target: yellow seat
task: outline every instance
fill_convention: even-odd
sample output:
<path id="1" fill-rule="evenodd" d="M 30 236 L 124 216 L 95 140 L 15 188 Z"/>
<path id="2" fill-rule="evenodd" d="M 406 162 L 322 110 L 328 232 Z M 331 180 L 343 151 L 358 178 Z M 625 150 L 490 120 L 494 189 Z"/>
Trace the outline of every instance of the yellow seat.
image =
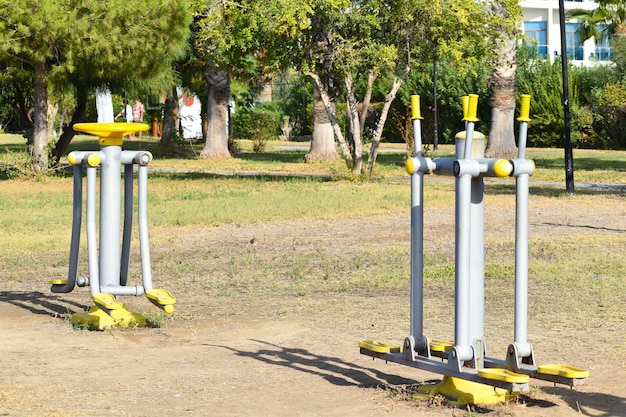
<path id="1" fill-rule="evenodd" d="M 568 365 L 554 364 L 548 364 L 544 365 L 537 366 L 537 372 L 543 374 L 559 376 L 566 378 L 577 379 L 587 378 L 589 375 L 589 371 L 583 369 Z"/>

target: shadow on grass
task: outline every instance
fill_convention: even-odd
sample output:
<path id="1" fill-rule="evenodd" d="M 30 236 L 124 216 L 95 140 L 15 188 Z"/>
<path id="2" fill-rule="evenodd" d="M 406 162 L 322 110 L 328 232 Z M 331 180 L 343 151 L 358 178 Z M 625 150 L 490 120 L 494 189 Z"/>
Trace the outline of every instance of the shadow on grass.
<path id="1" fill-rule="evenodd" d="M 46 294 L 36 291 L 2 291 L 0 294 L 0 303 L 7 303 L 21 308 L 37 315 L 43 315 L 57 317 L 73 312 L 87 310 L 87 306 L 61 297 L 53 294 Z"/>
<path id="2" fill-rule="evenodd" d="M 156 168 L 150 172 L 151 177 L 160 177 L 169 179 L 183 181 L 203 179 L 222 179 L 229 178 L 239 180 L 248 180 L 252 182 L 318 182 L 318 183 L 335 181 L 341 178 L 332 175 L 318 174 L 278 173 L 255 171 L 240 171 L 218 170 L 202 170 L 160 169 Z"/>

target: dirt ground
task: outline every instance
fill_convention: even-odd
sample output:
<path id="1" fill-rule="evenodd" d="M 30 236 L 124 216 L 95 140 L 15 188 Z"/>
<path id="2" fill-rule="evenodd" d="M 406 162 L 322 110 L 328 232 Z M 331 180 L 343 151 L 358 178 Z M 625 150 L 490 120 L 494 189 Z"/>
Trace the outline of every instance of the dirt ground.
<path id="1" fill-rule="evenodd" d="M 261 296 L 254 300 L 246 296 L 208 297 L 180 284 L 171 283 L 178 300 L 176 318 L 161 328 L 120 329 L 97 332 L 74 330 L 64 316 L 67 311 L 81 311 L 90 304 L 87 289 L 79 289 L 70 294 L 51 294 L 44 279 L 34 284 L 6 284 L 0 294 L 0 416 L 346 416 L 460 416 L 482 414 L 493 416 L 626 416 L 626 346 L 612 346 L 611 354 L 603 354 L 603 345 L 591 349 L 593 357 L 580 351 L 594 341 L 584 337 L 567 337 L 568 329 L 561 329 L 553 334 L 537 335 L 531 331 L 529 337 L 541 339 L 540 360 L 572 362 L 590 370 L 589 386 L 574 389 L 531 380 L 531 392 L 510 404 L 474 408 L 473 412 L 432 402 L 414 401 L 401 394 L 401 388 L 440 379 L 438 375 L 359 355 L 358 340 L 377 337 L 398 343 L 406 336 L 407 316 L 394 320 L 398 308 L 405 313 L 409 297 L 393 293 L 383 297 L 354 293 L 287 298 L 279 309 L 276 296 Z M 217 266 L 226 252 L 246 254 L 252 249 L 256 255 L 271 257 L 286 251 L 312 251 L 372 244 L 407 246 L 410 221 L 405 214 L 329 221 L 215 227 L 186 232 L 172 240 L 172 245 L 191 248 L 187 256 L 203 253 L 203 248 L 221 246 L 212 261 Z M 600 209 L 558 199 L 531 208 L 531 235 L 585 233 L 605 235 L 626 233 L 626 205 L 621 195 L 621 209 L 598 213 Z M 511 219 L 502 208 L 490 212 L 489 233 L 511 236 Z M 426 222 L 436 223 L 438 231 L 453 229 L 452 215 L 428 212 Z M 165 280 L 159 274 L 163 237 L 156 233 L 153 265 L 156 281 Z M 624 342 L 625 323 L 616 332 L 618 344 Z M 147 309 L 145 299 L 133 299 L 131 305 Z M 428 231 L 426 241 L 437 242 L 437 236 Z M 495 344 L 506 346 L 506 333 Z M 592 224 L 587 214 L 595 210 Z M 63 264 L 55 271 L 62 275 Z M 558 341 L 565 336 L 570 344 Z"/>

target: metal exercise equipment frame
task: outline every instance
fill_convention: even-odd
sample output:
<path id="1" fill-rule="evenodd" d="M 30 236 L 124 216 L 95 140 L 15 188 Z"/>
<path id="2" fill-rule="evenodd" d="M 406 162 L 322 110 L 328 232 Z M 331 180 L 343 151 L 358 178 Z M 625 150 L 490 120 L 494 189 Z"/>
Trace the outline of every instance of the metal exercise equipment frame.
<path id="1" fill-rule="evenodd" d="M 442 386 L 449 385 L 452 389 L 444 388 L 440 392 L 445 394 L 455 390 L 460 381 L 469 381 L 469 392 L 481 385 L 499 388 L 511 394 L 528 391 L 530 377 L 571 386 L 585 385 L 588 371 L 568 365 L 537 365 L 533 349 L 527 338 L 528 290 L 528 211 L 529 177 L 534 173 L 534 162 L 526 158 L 527 125 L 529 121 L 530 95 L 522 95 L 519 120 L 518 157 L 511 160 L 484 158 L 484 135 L 474 131 L 479 96 L 472 94 L 463 98 L 463 111 L 466 130 L 456 135 L 456 157 L 431 159 L 423 157 L 420 120 L 420 97 L 414 94 L 411 99 L 415 157 L 407 159 L 406 168 L 411 177 L 411 258 L 410 335 L 406 337 L 402 346 L 373 340 L 364 340 L 359 343 L 361 354 L 445 375 Z M 484 177 L 502 177 L 513 176 L 516 180 L 515 271 L 515 295 L 514 340 L 509 346 L 504 360 L 487 357 L 484 333 Z M 423 243 L 424 173 L 455 176 L 455 327 L 454 342 L 428 339 L 423 333 L 424 268 Z M 468 403 L 501 402 L 502 394 L 496 402 L 470 393 L 461 402 Z"/>
<path id="2" fill-rule="evenodd" d="M 76 287 L 89 286 L 91 297 L 95 305 L 87 312 L 72 314 L 71 322 L 102 330 L 111 327 L 145 326 L 146 322 L 143 316 L 128 311 L 118 299 L 122 295 L 146 296 L 150 302 L 169 314 L 173 312 L 176 300 L 168 290 L 153 288 L 148 235 L 147 204 L 148 164 L 153 159 L 149 151 L 123 151 L 122 146 L 124 137 L 133 133 L 147 130 L 150 126 L 140 123 L 80 123 L 73 126 L 75 130 L 99 136 L 100 151 L 73 151 L 68 156 L 68 161 L 73 167 L 73 215 L 68 278 L 51 280 L 51 291 L 55 293 L 69 293 Z M 142 285 L 128 286 L 133 209 L 134 168 L 137 164 L 138 187 L 138 219 L 142 280 Z M 86 170 L 86 223 L 89 277 L 78 277 L 78 267 L 83 201 L 83 183 L 82 176 L 84 166 Z M 97 204 L 96 192 L 98 167 L 100 172 L 99 246 L 96 220 Z M 121 166 L 124 166 L 124 221 L 121 241 Z"/>

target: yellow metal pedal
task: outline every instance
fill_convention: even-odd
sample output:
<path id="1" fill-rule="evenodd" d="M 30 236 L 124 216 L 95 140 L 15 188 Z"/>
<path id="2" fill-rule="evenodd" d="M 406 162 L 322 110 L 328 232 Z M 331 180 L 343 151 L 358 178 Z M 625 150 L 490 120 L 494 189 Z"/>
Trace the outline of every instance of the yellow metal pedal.
<path id="1" fill-rule="evenodd" d="M 169 314 L 173 312 L 174 310 L 173 304 L 177 303 L 176 302 L 176 298 L 168 291 L 164 289 L 154 289 L 146 291 L 146 295 L 149 300 L 154 304 L 159 307 L 163 309 L 163 311 Z"/>
<path id="2" fill-rule="evenodd" d="M 528 375 L 523 374 L 519 374 L 505 369 L 497 368 L 483 368 L 478 370 L 477 374 L 481 377 L 487 379 L 495 380 L 510 383 L 528 383 L 530 378 Z"/>
<path id="3" fill-rule="evenodd" d="M 402 347 L 400 345 L 392 344 L 381 342 L 374 340 L 359 341 L 359 347 L 373 352 L 380 353 L 399 353 L 402 351 Z"/>
<path id="4" fill-rule="evenodd" d="M 48 284 L 53 285 L 64 285 L 68 283 L 67 279 L 52 279 L 48 281 Z"/>
<path id="5" fill-rule="evenodd" d="M 92 296 L 93 301 L 98 305 L 107 310 L 122 309 L 125 307 L 121 302 L 116 299 L 114 295 L 106 293 L 97 293 Z"/>
<path id="6" fill-rule="evenodd" d="M 430 348 L 430 350 L 436 352 L 445 352 L 449 351 L 454 347 L 454 343 L 449 341 L 439 340 L 432 340 L 429 342 Z"/>
<path id="7" fill-rule="evenodd" d="M 589 371 L 583 369 L 568 365 L 554 364 L 548 364 L 544 365 L 537 366 L 537 372 L 543 374 L 559 376 L 566 378 L 576 379 L 580 379 L 589 377 Z"/>

